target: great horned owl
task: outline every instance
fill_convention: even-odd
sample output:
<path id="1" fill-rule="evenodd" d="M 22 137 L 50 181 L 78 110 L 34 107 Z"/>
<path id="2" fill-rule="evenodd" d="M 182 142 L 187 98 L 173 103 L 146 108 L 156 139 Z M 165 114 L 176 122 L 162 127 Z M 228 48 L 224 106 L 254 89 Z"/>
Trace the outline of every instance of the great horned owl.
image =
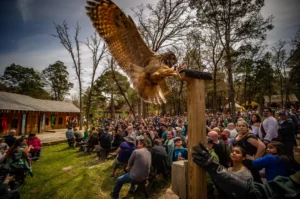
<path id="1" fill-rule="evenodd" d="M 110 0 L 96 0 L 92 1 L 87 1 L 88 6 L 86 6 L 87 14 L 90 18 L 94 27 L 106 43 L 111 54 L 117 62 L 119 66 L 123 69 L 130 79 L 139 96 L 146 102 L 157 104 L 166 103 L 166 100 L 163 94 L 168 92 L 168 88 L 166 84 L 165 78 L 169 76 L 178 76 L 178 73 L 174 69 L 170 68 L 177 63 L 177 59 L 173 52 L 169 52 L 161 54 L 157 54 L 150 50 L 145 43 L 139 33 L 136 26 L 130 16 L 127 17 L 119 7 Z"/>

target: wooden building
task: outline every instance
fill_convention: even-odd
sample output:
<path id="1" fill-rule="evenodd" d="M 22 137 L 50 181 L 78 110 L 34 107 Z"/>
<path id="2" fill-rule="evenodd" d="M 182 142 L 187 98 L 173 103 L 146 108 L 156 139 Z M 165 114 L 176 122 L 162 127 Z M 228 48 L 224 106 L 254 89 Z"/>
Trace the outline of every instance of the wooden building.
<path id="1" fill-rule="evenodd" d="M 29 132 L 39 133 L 56 129 L 62 129 L 67 128 L 68 121 L 75 117 L 79 118 L 80 110 L 74 104 L 66 102 L 58 101 L 36 99 L 28 96 L 12 93 L 4 92 L 0 92 L 0 135 L 6 135 L 10 129 L 16 129 L 17 135 L 23 135 L 31 133 Z"/>

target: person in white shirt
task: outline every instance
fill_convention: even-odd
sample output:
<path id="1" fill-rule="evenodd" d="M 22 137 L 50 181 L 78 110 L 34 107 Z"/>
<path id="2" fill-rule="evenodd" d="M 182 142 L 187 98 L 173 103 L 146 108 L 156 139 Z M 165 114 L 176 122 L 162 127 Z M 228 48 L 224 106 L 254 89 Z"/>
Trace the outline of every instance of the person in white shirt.
<path id="1" fill-rule="evenodd" d="M 235 130 L 235 126 L 234 123 L 228 123 L 228 125 L 227 129 L 231 130 L 230 131 L 230 137 L 229 137 L 231 140 L 235 138 L 238 133 L 236 129 Z"/>
<path id="2" fill-rule="evenodd" d="M 259 129 L 259 133 L 258 134 L 260 139 L 266 144 L 267 144 L 273 140 L 273 139 L 278 137 L 278 123 L 276 119 L 273 116 L 272 110 L 269 108 L 264 108 L 263 113 L 263 114 L 265 118 L 261 124 Z"/>

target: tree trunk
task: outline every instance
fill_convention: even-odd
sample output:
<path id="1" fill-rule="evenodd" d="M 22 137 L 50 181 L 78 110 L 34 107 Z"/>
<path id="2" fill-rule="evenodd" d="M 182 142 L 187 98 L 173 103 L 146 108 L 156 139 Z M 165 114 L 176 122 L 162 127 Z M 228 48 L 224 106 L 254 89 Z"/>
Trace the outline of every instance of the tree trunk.
<path id="1" fill-rule="evenodd" d="M 142 101 L 140 97 L 139 96 L 138 103 L 138 121 L 142 120 L 141 119 L 141 105 Z"/>
<path id="2" fill-rule="evenodd" d="M 217 78 L 216 80 L 217 76 L 217 68 L 215 64 L 213 74 L 213 101 L 212 99 L 213 105 L 213 112 L 216 113 L 217 109 Z"/>
<path id="3" fill-rule="evenodd" d="M 136 120 L 135 112 L 130 103 L 126 95 L 117 79 L 115 75 L 114 69 L 113 66 L 113 58 L 111 61 L 111 69 L 113 78 L 117 85 L 121 93 L 121 94 L 124 98 L 129 108 L 132 113 L 135 120 Z"/>
<path id="4" fill-rule="evenodd" d="M 114 97 L 113 90 L 112 88 L 111 97 L 111 119 L 114 120 L 115 120 L 115 112 L 114 101 Z"/>

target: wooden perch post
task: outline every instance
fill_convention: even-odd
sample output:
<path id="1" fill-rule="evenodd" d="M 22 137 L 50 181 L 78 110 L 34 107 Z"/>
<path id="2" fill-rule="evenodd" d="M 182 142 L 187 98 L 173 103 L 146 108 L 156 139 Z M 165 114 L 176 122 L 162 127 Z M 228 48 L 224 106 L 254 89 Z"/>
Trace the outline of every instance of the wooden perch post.
<path id="1" fill-rule="evenodd" d="M 179 72 L 181 76 L 187 83 L 187 94 L 188 128 L 188 178 L 188 186 L 187 193 L 189 199 L 205 199 L 207 196 L 207 190 L 206 175 L 205 171 L 193 162 L 191 153 L 193 153 L 192 147 L 199 145 L 200 141 L 206 143 L 206 129 L 205 106 L 205 93 L 204 80 L 211 80 L 212 78 L 211 74 L 209 73 L 185 69 Z"/>

